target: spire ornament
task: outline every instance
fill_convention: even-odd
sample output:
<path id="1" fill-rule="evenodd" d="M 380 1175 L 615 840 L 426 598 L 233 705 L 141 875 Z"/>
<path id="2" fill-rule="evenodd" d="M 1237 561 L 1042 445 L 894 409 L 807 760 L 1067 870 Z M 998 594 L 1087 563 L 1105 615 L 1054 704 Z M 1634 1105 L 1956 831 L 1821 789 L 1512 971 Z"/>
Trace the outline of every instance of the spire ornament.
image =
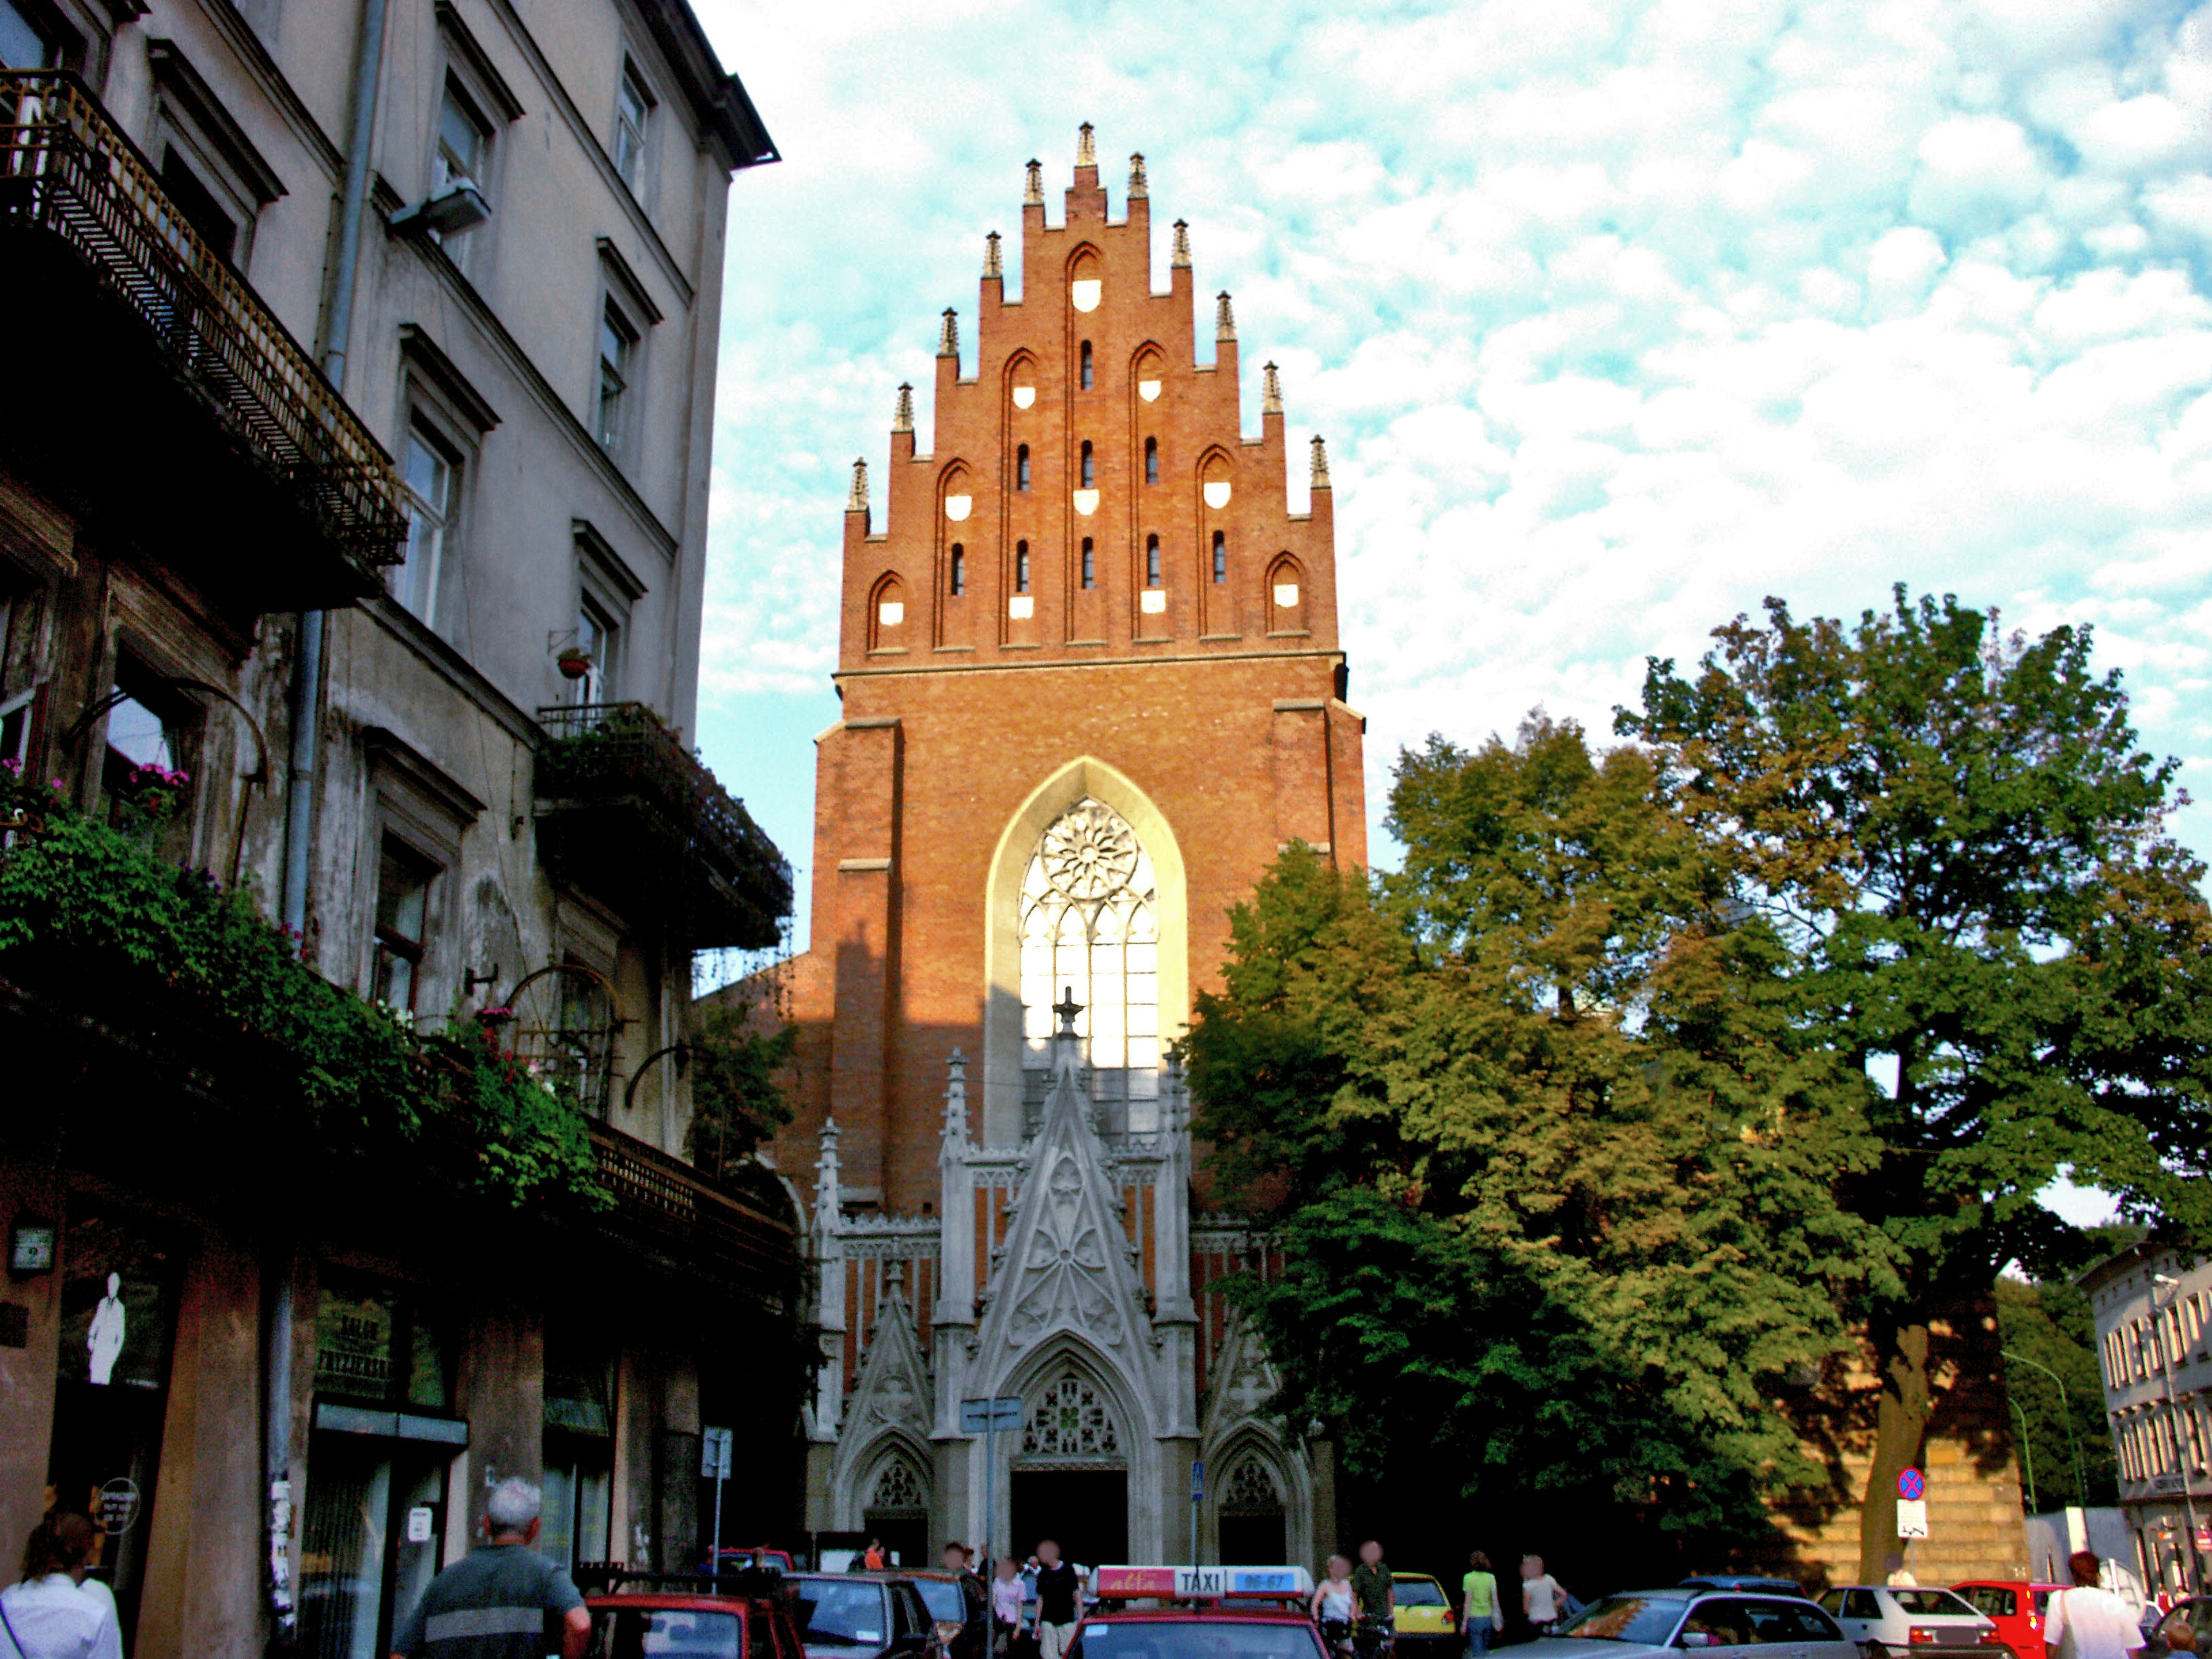
<path id="1" fill-rule="evenodd" d="M 1237 337 L 1231 295 L 1226 291 L 1222 291 L 1217 297 L 1217 342 L 1234 342 Z"/>
<path id="2" fill-rule="evenodd" d="M 914 429 L 914 408 L 911 383 L 902 383 L 898 389 L 892 431 L 911 433 Z"/>
<path id="3" fill-rule="evenodd" d="M 1042 185 L 1042 164 L 1040 161 L 1033 158 L 1026 164 L 1027 173 L 1024 205 L 1042 205 L 1044 201 Z"/>
<path id="4" fill-rule="evenodd" d="M 987 235 L 987 249 L 982 274 L 985 280 L 1003 277 L 1003 271 L 1000 234 L 994 230 Z"/>
<path id="5" fill-rule="evenodd" d="M 939 342 L 937 355 L 940 357 L 958 357 L 958 338 L 957 310 L 948 307 L 943 313 Z"/>
<path id="6" fill-rule="evenodd" d="M 1097 159 L 1094 140 L 1094 130 L 1091 124 L 1085 122 L 1079 128 L 1079 144 L 1075 164 L 1078 169 L 1088 167 L 1096 169 Z"/>
<path id="7" fill-rule="evenodd" d="M 1280 414 L 1284 412 L 1278 368 L 1274 362 L 1269 362 L 1263 366 L 1263 414 Z"/>
<path id="8" fill-rule="evenodd" d="M 1174 222 L 1171 257 L 1171 268 L 1189 269 L 1192 262 L 1187 221 L 1179 219 Z"/>
<path id="9" fill-rule="evenodd" d="M 1310 485 L 1314 489 L 1332 489 L 1326 449 L 1322 437 L 1317 434 L 1311 441 Z"/>
<path id="10" fill-rule="evenodd" d="M 1127 195 L 1129 200 L 1147 199 L 1148 187 L 1145 158 L 1142 153 L 1133 153 L 1130 158 L 1129 176 Z"/>
<path id="11" fill-rule="evenodd" d="M 867 465 L 865 459 L 855 459 L 851 488 L 847 506 L 847 512 L 868 512 Z"/>

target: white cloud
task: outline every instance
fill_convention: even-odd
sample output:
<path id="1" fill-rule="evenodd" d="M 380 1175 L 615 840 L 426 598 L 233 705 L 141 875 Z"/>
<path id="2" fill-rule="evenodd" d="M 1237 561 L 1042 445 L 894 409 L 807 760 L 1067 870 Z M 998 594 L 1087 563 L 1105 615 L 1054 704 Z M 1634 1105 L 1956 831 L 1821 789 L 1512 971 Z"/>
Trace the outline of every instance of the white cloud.
<path id="1" fill-rule="evenodd" d="M 1048 200 L 1065 185 L 1077 121 L 1095 120 L 1115 200 L 1127 152 L 1147 153 L 1164 277 L 1167 221 L 1191 221 L 1200 292 L 1235 291 L 1255 428 L 1260 362 L 1281 362 L 1294 441 L 1328 434 L 1337 488 L 1342 623 L 1369 732 L 1370 813 L 1379 823 L 1392 757 L 1432 728 L 1477 738 L 1540 703 L 1602 731 L 1639 685 L 1646 654 L 1694 659 L 1712 626 L 1774 592 L 1829 614 L 1883 603 L 1893 579 L 2003 608 L 2010 623 L 2094 624 L 2104 660 L 2126 668 L 2151 748 L 2185 755 L 2201 795 L 2212 743 L 2212 8 L 2162 0 L 1856 0 L 1473 1 L 1431 12 L 1237 0 L 1164 10 L 1060 4 L 771 6 L 763 0 L 698 0 L 703 19 L 789 159 L 735 182 L 713 512 L 702 737 L 762 763 L 750 710 L 777 709 L 776 767 L 770 830 L 803 854 L 811 732 L 830 719 L 845 469 L 856 453 L 881 466 L 894 386 L 915 380 L 926 442 L 937 312 L 957 304 L 970 346 L 982 233 L 1017 228 L 1023 161 L 1046 158 Z"/>

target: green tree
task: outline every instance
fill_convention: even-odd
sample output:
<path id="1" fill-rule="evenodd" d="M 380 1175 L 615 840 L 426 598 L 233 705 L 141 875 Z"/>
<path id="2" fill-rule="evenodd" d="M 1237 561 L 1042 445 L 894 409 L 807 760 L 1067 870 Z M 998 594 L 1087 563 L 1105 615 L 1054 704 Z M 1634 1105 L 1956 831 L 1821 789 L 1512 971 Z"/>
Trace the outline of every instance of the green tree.
<path id="1" fill-rule="evenodd" d="M 687 1044 L 693 1111 L 686 1142 L 694 1164 L 711 1175 L 720 1176 L 750 1158 L 758 1145 L 790 1121 L 793 1109 L 778 1078 L 791 1060 L 798 1028 L 784 1023 L 769 1029 L 772 1015 L 741 986 L 695 1006 L 694 1030 Z"/>
<path id="2" fill-rule="evenodd" d="M 1815 1476 L 1777 1398 L 1845 1340 L 1837 1305 L 1870 1246 L 1829 1196 L 1835 1171 L 1873 1164 L 1851 1135 L 1859 1079 L 1791 1027 L 1782 942 L 1766 921 L 1728 909 L 1726 874 L 1660 797 L 1650 762 L 1627 747 L 1594 758 L 1577 726 L 1533 717 L 1516 741 L 1468 751 L 1437 738 L 1400 761 L 1389 823 L 1408 850 L 1404 872 L 1371 883 L 1294 847 L 1234 916 L 1223 993 L 1200 996 L 1185 1057 L 1215 1180 L 1283 1243 L 1284 1272 L 1242 1291 L 1284 1378 L 1283 1413 L 1328 1423 L 1352 1474 L 1430 1481 L 1449 1467 L 1469 1497 L 1551 1502 L 1589 1524 L 1620 1522 L 1693 1546 L 1762 1530 L 1770 1498 Z"/>
<path id="3" fill-rule="evenodd" d="M 2041 1510 L 2117 1504 L 2118 1464 L 2107 1418 L 2096 1347 L 2094 1317 L 2086 1296 L 2062 1279 L 2032 1283 L 2002 1276 L 1996 1285 L 1996 1306 L 2006 1362 L 2007 1390 L 2026 1427 L 2027 1455 L 2033 1459 L 2036 1506 Z"/>
<path id="4" fill-rule="evenodd" d="M 1616 729 L 1649 744 L 1683 817 L 1788 956 L 1777 969 L 1795 1003 L 1790 1022 L 1859 1070 L 1893 1066 L 1894 1085 L 1865 1090 L 1860 1121 L 1881 1142 L 1880 1158 L 1842 1180 L 1841 1196 L 1887 1243 L 1866 1256 L 1859 1304 L 1879 1357 L 1881 1382 L 1873 1466 L 1862 1509 L 1862 1572 L 1875 1574 L 1894 1530 L 1895 1475 L 1918 1456 L 1929 1415 L 1929 1321 L 1986 1292 L 2002 1265 L 2017 1257 L 2035 1272 L 2065 1261 L 2075 1241 L 2036 1197 L 2060 1173 L 2118 1194 L 2130 1213 L 2193 1231 L 2209 1220 L 2207 1085 L 2212 1080 L 2212 939 L 2198 863 L 2166 835 L 2175 766 L 2139 750 L 2118 673 L 2094 674 L 2087 630 L 2001 637 L 1994 618 L 1898 587 L 1893 612 L 1801 623 L 1772 599 L 1763 626 L 1739 617 L 1690 678 L 1653 659 L 1638 713 L 1620 712 Z"/>

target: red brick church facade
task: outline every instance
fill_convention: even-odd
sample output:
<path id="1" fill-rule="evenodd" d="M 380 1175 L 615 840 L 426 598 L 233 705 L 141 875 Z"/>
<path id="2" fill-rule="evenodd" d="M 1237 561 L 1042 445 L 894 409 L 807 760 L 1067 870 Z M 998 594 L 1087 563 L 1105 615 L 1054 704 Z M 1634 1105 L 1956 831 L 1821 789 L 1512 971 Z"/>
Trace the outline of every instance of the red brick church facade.
<path id="1" fill-rule="evenodd" d="M 1157 291 L 1143 158 L 1133 157 L 1121 217 L 1113 218 L 1085 129 L 1060 223 L 1048 223 L 1037 163 L 1022 208 L 1018 295 L 1009 298 L 998 235 L 988 241 L 973 356 L 963 363 L 955 312 L 943 317 L 930 447 L 919 446 L 908 389 L 900 390 L 880 523 L 859 464 L 844 526 L 839 722 L 819 737 L 811 950 L 793 966 L 788 1013 L 800 1029 L 797 1115 L 773 1156 L 810 1191 L 832 1349 L 815 1419 L 809 1524 L 977 1536 L 990 1481 L 1000 1544 L 1050 1503 L 1127 1509 L 1086 1546 L 1142 1561 L 1253 1553 L 1304 1561 L 1334 1525 L 1327 1447 L 1286 1441 L 1262 1414 L 1272 1374 L 1208 1286 L 1246 1252 L 1235 1226 L 1192 1209 L 1188 1114 L 1167 1050 L 1225 954 L 1228 914 L 1287 842 L 1303 839 L 1349 867 L 1365 863 L 1361 717 L 1349 707 L 1337 622 L 1332 492 L 1319 440 L 1309 457 L 1310 509 L 1291 512 L 1284 413 L 1273 365 L 1265 369 L 1258 436 L 1243 435 L 1236 329 L 1227 295 L 1207 307 L 1212 362 L 1201 362 L 1187 229 L 1174 226 L 1165 291 Z M 1019 1393 L 1028 1419 L 991 1468 L 958 1425 L 959 1398 Z M 1192 1462 L 1212 1471 L 1207 1497 L 1189 1502 Z M 1049 1010 L 1071 993 L 1083 1012 L 1060 1021 Z"/>

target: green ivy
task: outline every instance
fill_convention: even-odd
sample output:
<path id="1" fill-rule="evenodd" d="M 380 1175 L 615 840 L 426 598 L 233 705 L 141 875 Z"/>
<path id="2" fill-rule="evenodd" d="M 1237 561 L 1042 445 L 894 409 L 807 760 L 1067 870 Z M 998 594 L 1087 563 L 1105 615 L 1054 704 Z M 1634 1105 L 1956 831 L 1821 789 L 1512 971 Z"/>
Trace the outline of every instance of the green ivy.
<path id="1" fill-rule="evenodd" d="M 421 1033 L 392 1012 L 332 984 L 299 960 L 296 939 L 264 917 L 242 893 L 223 890 L 207 872 L 178 868 L 150 851 L 151 822 L 129 814 L 119 826 L 79 814 L 58 794 L 0 771 L 0 973 L 40 950 L 98 963 L 128 1004 L 128 987 L 157 982 L 208 1020 L 283 1054 L 302 1107 L 326 1143 L 357 1149 L 418 1141 L 433 1131 L 473 1151 L 472 1185 L 514 1206 L 562 1194 L 593 1210 L 607 1207 L 581 1111 L 538 1080 L 488 1026 L 458 1021 L 443 1032 Z"/>

